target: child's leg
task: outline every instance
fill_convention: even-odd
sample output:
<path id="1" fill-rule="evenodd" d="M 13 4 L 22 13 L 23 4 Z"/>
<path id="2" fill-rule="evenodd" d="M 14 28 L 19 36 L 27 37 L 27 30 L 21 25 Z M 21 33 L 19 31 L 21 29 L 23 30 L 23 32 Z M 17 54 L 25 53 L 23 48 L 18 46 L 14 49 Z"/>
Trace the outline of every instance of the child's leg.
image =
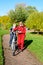
<path id="1" fill-rule="evenodd" d="M 15 42 L 16 44 L 15 38 L 15 34 L 13 37 L 11 46 L 13 55 L 14 57 L 16 49 Z"/>
<path id="2" fill-rule="evenodd" d="M 13 36 L 14 35 L 10 34 L 10 39 L 9 43 L 11 46 L 12 42 Z"/>

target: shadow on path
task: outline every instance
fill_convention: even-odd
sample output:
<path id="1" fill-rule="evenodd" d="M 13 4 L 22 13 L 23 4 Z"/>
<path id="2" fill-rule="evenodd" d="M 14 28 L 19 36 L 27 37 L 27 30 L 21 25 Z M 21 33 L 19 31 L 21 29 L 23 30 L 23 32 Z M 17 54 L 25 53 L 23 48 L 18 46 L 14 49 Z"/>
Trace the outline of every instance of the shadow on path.
<path id="1" fill-rule="evenodd" d="M 25 45 L 24 43 L 24 47 L 23 51 L 34 41 L 32 40 L 26 40 L 24 41 Z M 18 55 L 21 51 L 17 53 L 15 54 Z M 18 48 L 18 46 L 16 46 L 16 51 Z"/>
<path id="2" fill-rule="evenodd" d="M 24 47 L 23 51 L 34 41 L 32 40 L 26 40 L 24 41 L 25 45 L 24 43 Z M 16 54 L 17 56 L 21 51 Z M 18 47 L 18 45 L 16 48 L 17 51 Z"/>
<path id="3" fill-rule="evenodd" d="M 26 40 L 24 41 L 25 43 L 25 49 L 34 41 L 32 40 Z"/>

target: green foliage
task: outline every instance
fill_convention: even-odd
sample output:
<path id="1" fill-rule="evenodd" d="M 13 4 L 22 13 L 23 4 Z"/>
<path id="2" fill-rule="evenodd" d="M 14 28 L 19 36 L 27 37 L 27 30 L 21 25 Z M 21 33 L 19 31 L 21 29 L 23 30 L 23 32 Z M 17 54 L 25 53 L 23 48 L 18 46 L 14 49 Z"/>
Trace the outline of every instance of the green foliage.
<path id="1" fill-rule="evenodd" d="M 26 9 L 24 5 L 20 4 L 18 4 L 15 9 L 16 10 L 10 10 L 10 12 L 8 14 L 12 21 L 13 23 L 14 21 L 15 19 L 15 22 L 23 21 L 24 22 L 27 18 L 28 14 Z"/>
<path id="2" fill-rule="evenodd" d="M 11 21 L 9 17 L 10 16 L 4 16 L 0 17 L 0 29 L 9 29 L 11 25 Z"/>
<path id="3" fill-rule="evenodd" d="M 31 6 L 27 6 L 26 9 L 28 13 L 28 16 L 34 12 L 38 12 L 38 9 L 37 11 L 36 7 Z"/>
<path id="4" fill-rule="evenodd" d="M 18 4 L 17 6 L 16 4 L 15 10 L 10 10 L 10 12 L 8 14 L 12 21 L 13 23 L 15 19 L 15 22 L 24 21 L 22 22 L 26 21 L 27 17 L 32 13 L 38 10 L 36 8 L 31 6 L 27 6 L 24 4 Z"/>
<path id="5" fill-rule="evenodd" d="M 14 11 L 12 10 L 10 10 L 8 14 L 9 18 L 10 17 L 12 25 L 15 21 L 14 21 L 16 18 L 16 16 Z"/>
<path id="6" fill-rule="evenodd" d="M 8 16 L 4 16 L 0 17 L 0 30 L 1 28 L 4 29 L 9 29 L 15 21 L 18 25 L 18 22 L 22 21 L 24 23 L 25 21 L 25 24 L 28 28 L 36 30 L 40 31 L 38 30 L 43 31 L 43 12 L 38 12 L 38 9 L 37 11 L 36 7 L 31 6 L 27 6 L 24 4 L 17 4 L 14 10 L 10 10 L 8 13 Z M 2 26 L 3 26 L 3 27 L 2 28 Z"/>
<path id="7" fill-rule="evenodd" d="M 13 25 L 9 22 L 8 22 L 5 27 L 6 30 L 11 29 L 9 28 Z"/>
<path id="8" fill-rule="evenodd" d="M 24 22 L 26 20 L 28 15 L 27 10 L 26 10 L 24 5 L 17 5 L 15 10 L 16 16 L 17 21 L 20 22 L 18 21 L 23 21 Z"/>
<path id="9" fill-rule="evenodd" d="M 28 28 L 38 30 L 43 30 L 43 13 L 39 12 L 35 12 L 31 14 L 27 19 L 25 23 Z"/>

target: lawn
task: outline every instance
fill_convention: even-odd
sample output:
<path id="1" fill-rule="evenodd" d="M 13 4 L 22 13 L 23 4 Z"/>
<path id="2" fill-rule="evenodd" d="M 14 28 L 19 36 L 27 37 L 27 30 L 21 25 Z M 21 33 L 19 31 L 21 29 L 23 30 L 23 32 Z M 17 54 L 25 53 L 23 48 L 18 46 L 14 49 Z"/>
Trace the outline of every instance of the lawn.
<path id="1" fill-rule="evenodd" d="M 34 55 L 35 53 L 36 58 L 40 61 L 43 62 L 43 35 L 34 34 L 28 33 L 27 32 L 26 39 L 26 45 L 29 47 L 27 47 Z"/>
<path id="2" fill-rule="evenodd" d="M 0 30 L 0 65 L 3 65 L 3 58 L 4 60 L 3 54 L 2 43 L 2 35 L 7 34 L 9 32 L 6 30 Z"/>
<path id="3" fill-rule="evenodd" d="M 28 49 L 34 54 L 35 54 L 35 55 L 39 61 L 43 62 L 43 35 L 34 34 L 28 33 L 27 33 L 25 42 Z M 7 34 L 9 32 L 6 30 L 0 30 L 0 65 L 3 65 L 3 54 L 2 56 L 3 52 L 1 51 L 3 51 L 2 46 L 2 35 Z"/>

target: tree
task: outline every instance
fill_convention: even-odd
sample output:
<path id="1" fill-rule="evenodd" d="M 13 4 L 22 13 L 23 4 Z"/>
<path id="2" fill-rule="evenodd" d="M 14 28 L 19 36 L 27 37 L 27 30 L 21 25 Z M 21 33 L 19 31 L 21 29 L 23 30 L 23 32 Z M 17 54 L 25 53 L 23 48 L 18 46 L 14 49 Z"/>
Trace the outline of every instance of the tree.
<path id="1" fill-rule="evenodd" d="M 35 8 L 37 7 L 31 6 L 27 6 L 26 9 L 28 13 L 28 15 L 32 14 L 33 12 L 37 12 L 39 11 Z"/>
<path id="2" fill-rule="evenodd" d="M 37 12 L 35 12 L 31 14 L 28 18 L 25 23 L 28 28 L 38 30 L 43 30 L 43 13 Z"/>
<path id="3" fill-rule="evenodd" d="M 25 5 L 21 4 L 18 4 L 15 9 L 16 10 L 11 10 L 8 15 L 9 15 L 9 16 L 14 23 L 14 19 L 16 22 L 23 21 L 24 22 L 27 18 L 28 14 L 26 8 L 25 10 Z"/>
<path id="4" fill-rule="evenodd" d="M 11 22 L 13 24 L 15 19 L 16 19 L 15 11 L 11 10 L 10 10 L 8 14 L 9 18 L 10 16 Z"/>
<path id="5" fill-rule="evenodd" d="M 17 6 L 16 7 L 15 12 L 17 16 L 15 17 L 17 17 L 17 21 L 23 21 L 23 22 L 27 19 L 27 15 L 28 15 L 24 5 L 19 5 Z"/>
<path id="6" fill-rule="evenodd" d="M 11 22 L 9 21 L 11 21 L 9 17 L 10 16 L 4 16 L 0 17 L 0 27 L 3 29 L 9 29 L 10 28 L 11 24 Z M 7 27 L 9 26 L 9 28 Z M 9 25 L 9 24 L 10 24 L 10 25 Z"/>

